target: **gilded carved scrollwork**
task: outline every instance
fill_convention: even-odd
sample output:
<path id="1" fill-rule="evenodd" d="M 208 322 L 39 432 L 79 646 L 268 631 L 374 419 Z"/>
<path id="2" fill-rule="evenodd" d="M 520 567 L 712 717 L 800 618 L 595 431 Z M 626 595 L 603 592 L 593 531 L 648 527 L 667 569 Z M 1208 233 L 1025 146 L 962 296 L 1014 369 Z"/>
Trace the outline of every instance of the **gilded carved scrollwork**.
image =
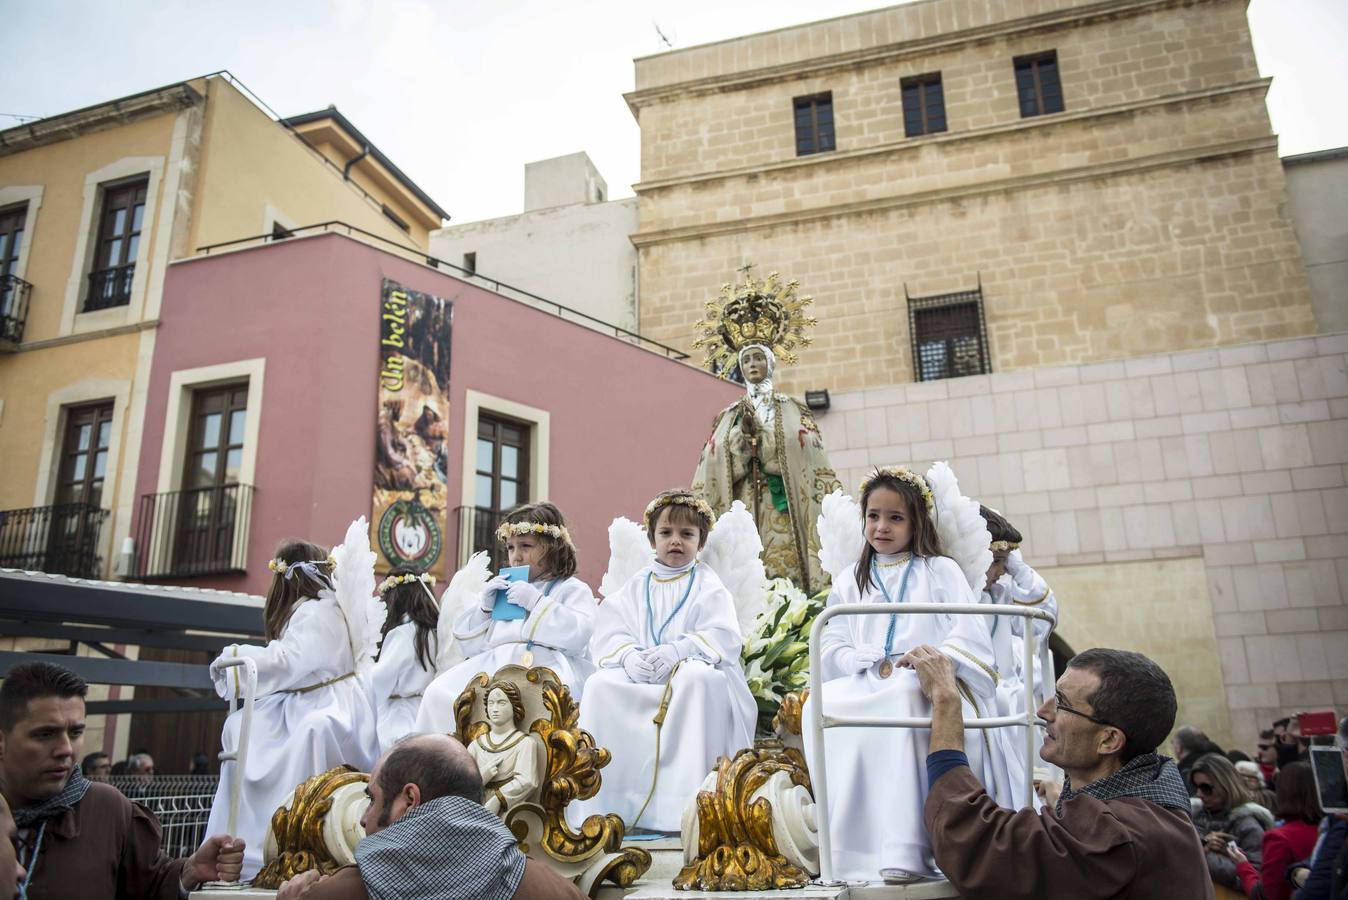
<path id="1" fill-rule="evenodd" d="M 546 773 L 536 803 L 523 803 L 508 812 L 504 822 L 520 841 L 524 853 L 542 853 L 566 871 L 576 869 L 575 877 L 583 878 L 586 891 L 604 878 L 623 887 L 630 886 L 651 864 L 650 854 L 640 848 L 622 848 L 626 826 L 617 814 L 589 816 L 575 832 L 565 819 L 565 808 L 572 800 L 592 798 L 600 790 L 602 769 L 612 759 L 609 750 L 596 746 L 592 736 L 578 727 L 579 709 L 568 689 L 549 668 L 506 666 L 489 678 L 485 672 L 475 676 L 455 703 L 456 735 L 465 745 L 487 730 L 485 721 L 474 721 L 480 695 L 491 681 L 508 677 L 539 698 L 544 715 L 537 716 L 528 729 L 542 739 L 547 753 Z"/>
<path id="2" fill-rule="evenodd" d="M 363 810 L 364 784 L 369 780 L 368 775 L 348 766 L 340 766 L 310 778 L 296 788 L 289 804 L 278 808 L 272 817 L 265 851 L 266 863 L 253 882 L 254 887 L 275 889 L 288 879 L 313 868 L 326 875 L 354 861 L 349 852 L 354 845 L 349 832 Z M 335 802 L 341 807 L 334 811 Z"/>
<path id="3" fill-rule="evenodd" d="M 812 878 L 806 867 L 811 865 L 813 819 L 809 777 L 802 753 L 794 749 L 744 749 L 732 759 L 721 758 L 714 774 L 696 797 L 696 829 L 684 828 L 685 858 L 691 837 L 696 834 L 697 854 L 674 879 L 676 889 L 711 891 L 780 890 L 805 886 Z M 789 848 L 791 859 L 782 853 Z"/>

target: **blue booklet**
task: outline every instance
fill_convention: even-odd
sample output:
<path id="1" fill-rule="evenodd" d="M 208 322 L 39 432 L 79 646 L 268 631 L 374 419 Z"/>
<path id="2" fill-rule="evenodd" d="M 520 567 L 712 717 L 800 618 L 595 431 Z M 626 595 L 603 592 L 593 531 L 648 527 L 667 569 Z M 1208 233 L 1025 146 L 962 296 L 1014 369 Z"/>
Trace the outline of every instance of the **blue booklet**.
<path id="1" fill-rule="evenodd" d="M 502 589 L 497 591 L 491 615 L 492 620 L 518 620 L 526 618 L 527 612 L 524 608 L 508 602 L 506 590 Z M 499 574 L 510 582 L 528 581 L 530 566 L 503 567 Z"/>

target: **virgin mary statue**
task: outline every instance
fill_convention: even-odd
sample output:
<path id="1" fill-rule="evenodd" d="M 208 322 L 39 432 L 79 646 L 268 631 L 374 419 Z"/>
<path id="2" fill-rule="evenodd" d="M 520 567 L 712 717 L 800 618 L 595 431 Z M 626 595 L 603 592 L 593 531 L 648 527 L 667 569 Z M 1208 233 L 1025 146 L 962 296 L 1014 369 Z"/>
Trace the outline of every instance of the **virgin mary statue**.
<path id="1" fill-rule="evenodd" d="M 816 322 L 802 313 L 811 298 L 795 296 L 796 281 L 781 283 L 774 272 L 764 283 L 747 276 L 741 285 L 724 285 L 720 299 L 709 302 L 697 346 L 706 347 L 708 368 L 727 379 L 738 371 L 746 387 L 746 396 L 717 414 L 711 434 L 702 451 L 692 485 L 693 492 L 703 498 L 719 516 L 740 499 L 753 514 L 764 546 L 763 559 L 768 578 L 788 577 L 810 595 L 824 588 L 826 581 L 819 564 L 816 523 L 824 496 L 841 486 L 827 458 L 819 429 L 808 409 L 794 399 L 773 390 L 772 378 L 778 363 L 796 362 L 791 349 L 809 344 L 803 330 Z"/>

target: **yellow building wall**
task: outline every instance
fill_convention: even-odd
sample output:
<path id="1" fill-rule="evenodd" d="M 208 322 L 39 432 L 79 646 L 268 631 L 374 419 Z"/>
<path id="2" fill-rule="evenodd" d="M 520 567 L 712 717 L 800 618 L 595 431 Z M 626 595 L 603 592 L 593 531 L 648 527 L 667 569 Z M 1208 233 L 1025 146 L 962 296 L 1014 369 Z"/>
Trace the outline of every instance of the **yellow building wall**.
<path id="1" fill-rule="evenodd" d="M 1204 563 L 1200 556 L 1167 560 L 1040 568 L 1040 572 L 1053 588 L 1061 609 L 1057 633 L 1077 653 L 1096 646 L 1133 651 L 1147 655 L 1165 670 L 1174 684 L 1179 701 L 1176 725 L 1196 725 L 1223 747 L 1230 746 L 1232 733 Z"/>
<path id="2" fill-rule="evenodd" d="M 270 206 L 299 226 L 332 220 L 343 221 L 400 243 L 426 249 L 429 233 L 404 215 L 413 229 L 406 234 L 383 215 L 378 204 L 365 197 L 314 152 L 263 113 L 227 82 L 213 78 L 209 85 L 195 208 L 189 244 L 192 253 L 200 246 L 263 234 L 271 229 L 266 210 Z M 381 201 L 398 211 L 402 201 L 385 198 Z"/>

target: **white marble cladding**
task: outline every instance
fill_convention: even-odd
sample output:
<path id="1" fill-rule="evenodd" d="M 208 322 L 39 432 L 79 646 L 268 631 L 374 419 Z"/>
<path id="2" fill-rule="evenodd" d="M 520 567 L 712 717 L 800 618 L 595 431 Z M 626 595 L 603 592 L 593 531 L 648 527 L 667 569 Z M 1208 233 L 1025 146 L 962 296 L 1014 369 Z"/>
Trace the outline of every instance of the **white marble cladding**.
<path id="1" fill-rule="evenodd" d="M 1348 341 L 1348 332 L 1078 366 L 1002 373 L 839 394 L 819 420 L 833 464 L 850 491 L 873 465 L 902 463 L 924 468 L 937 458 L 950 460 L 966 493 L 1007 514 L 1025 534 L 1027 558 L 1038 566 L 1081 565 L 1190 556 L 1203 556 L 1234 734 L 1248 753 L 1257 727 L 1281 711 L 1334 706 L 1348 712 Z"/>

